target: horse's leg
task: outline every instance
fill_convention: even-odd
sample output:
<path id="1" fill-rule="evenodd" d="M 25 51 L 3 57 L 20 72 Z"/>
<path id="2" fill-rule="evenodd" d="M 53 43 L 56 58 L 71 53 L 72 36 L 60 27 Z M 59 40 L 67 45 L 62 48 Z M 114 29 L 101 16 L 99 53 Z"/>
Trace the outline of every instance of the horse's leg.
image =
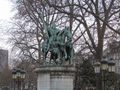
<path id="1" fill-rule="evenodd" d="M 51 62 L 52 56 L 50 55 L 49 65 L 50 63 L 51 65 Z"/>
<path id="2" fill-rule="evenodd" d="M 53 58 L 55 64 L 57 65 L 57 63 L 56 58 Z"/>
<path id="3" fill-rule="evenodd" d="M 67 59 L 68 55 L 67 56 L 66 48 L 63 49 L 65 50 L 63 50 L 65 55 L 65 59 Z"/>
<path id="4" fill-rule="evenodd" d="M 55 52 L 53 55 L 53 60 L 56 65 L 57 63 L 56 58 L 57 60 L 56 56 L 57 58 L 57 54 Z"/>
<path id="5" fill-rule="evenodd" d="M 57 56 L 58 54 L 58 59 L 60 62 L 61 65 L 63 61 L 62 60 L 62 51 L 58 49 Z"/>
<path id="6" fill-rule="evenodd" d="M 72 65 L 72 59 L 73 55 L 74 51 L 73 53 L 73 48 L 71 48 L 70 57 L 70 59 L 69 64 Z"/>
<path id="7" fill-rule="evenodd" d="M 43 60 L 43 64 L 46 65 L 46 53 L 44 53 Z"/>

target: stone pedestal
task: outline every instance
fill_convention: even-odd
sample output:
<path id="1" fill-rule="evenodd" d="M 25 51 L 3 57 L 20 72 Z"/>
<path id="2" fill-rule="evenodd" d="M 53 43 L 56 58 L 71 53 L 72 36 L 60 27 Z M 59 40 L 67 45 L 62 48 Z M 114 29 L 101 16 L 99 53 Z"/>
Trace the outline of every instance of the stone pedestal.
<path id="1" fill-rule="evenodd" d="M 54 66 L 42 66 L 38 68 L 35 69 L 37 70 L 35 70 L 38 75 L 37 84 L 37 90 L 73 90 L 73 82 L 75 70 L 75 67 L 71 66 L 56 66 L 58 67 Z"/>

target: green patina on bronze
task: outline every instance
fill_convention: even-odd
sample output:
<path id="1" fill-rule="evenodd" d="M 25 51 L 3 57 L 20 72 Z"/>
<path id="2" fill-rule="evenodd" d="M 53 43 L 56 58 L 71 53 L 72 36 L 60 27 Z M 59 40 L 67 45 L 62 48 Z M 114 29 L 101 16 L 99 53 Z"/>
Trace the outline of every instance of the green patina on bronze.
<path id="1" fill-rule="evenodd" d="M 69 65 L 72 65 L 72 58 L 74 54 L 74 51 L 72 43 L 72 35 L 69 28 L 68 27 L 63 29 L 64 30 L 60 30 L 56 28 L 55 22 L 54 21 L 50 27 L 49 27 L 45 24 L 42 14 L 41 17 L 44 28 L 46 31 L 47 36 L 46 39 L 42 44 L 42 51 L 44 55 L 43 56 L 44 63 L 46 66 L 46 58 L 49 51 L 50 53 L 50 58 L 49 62 L 51 63 L 51 60 L 53 60 L 55 64 L 58 64 L 58 60 L 57 62 L 58 59 L 60 63 L 62 65 L 64 65 L 64 61 L 63 63 L 64 59 L 65 61 L 69 60 Z"/>

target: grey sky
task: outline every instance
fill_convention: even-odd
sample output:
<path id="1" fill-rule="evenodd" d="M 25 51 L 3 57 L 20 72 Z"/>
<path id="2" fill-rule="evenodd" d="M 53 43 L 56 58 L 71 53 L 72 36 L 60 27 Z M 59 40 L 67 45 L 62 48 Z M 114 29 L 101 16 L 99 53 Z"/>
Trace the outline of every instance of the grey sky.
<path id="1" fill-rule="evenodd" d="M 10 47 L 10 46 L 7 42 L 7 41 L 10 36 L 8 32 L 8 28 L 10 24 L 9 23 L 11 18 L 14 14 L 14 12 L 12 12 L 13 3 L 9 0 L 0 0 L 0 48 L 7 49 L 11 48 Z"/>

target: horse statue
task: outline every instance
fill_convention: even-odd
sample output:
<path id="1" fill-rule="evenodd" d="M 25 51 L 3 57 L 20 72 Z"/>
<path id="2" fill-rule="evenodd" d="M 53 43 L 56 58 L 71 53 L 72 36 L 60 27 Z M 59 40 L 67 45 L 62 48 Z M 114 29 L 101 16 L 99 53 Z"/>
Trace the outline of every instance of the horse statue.
<path id="1" fill-rule="evenodd" d="M 61 39 L 62 37 L 61 41 L 62 40 L 64 44 L 63 46 L 62 44 L 60 50 L 64 52 L 64 56 L 62 57 L 65 57 L 66 62 L 68 59 L 69 61 L 70 66 L 72 63 L 72 58 L 74 55 L 74 51 L 72 43 L 72 35 L 69 28 L 66 28 L 62 30 Z"/>
<path id="2" fill-rule="evenodd" d="M 46 64 L 46 60 L 48 52 L 50 52 L 50 58 L 49 63 L 50 61 L 50 64 L 52 59 L 56 65 L 57 63 L 58 65 L 57 60 L 59 60 L 60 64 L 63 64 L 63 60 L 65 61 L 69 60 L 69 63 L 71 66 L 72 62 L 72 58 L 74 54 L 74 50 L 72 44 L 72 35 L 69 28 L 65 28 L 62 30 L 57 29 L 55 25 L 55 21 L 53 24 L 52 22 L 52 25 L 48 27 L 45 23 L 43 18 L 41 15 L 41 17 L 45 31 L 46 31 L 47 36 L 46 40 L 42 43 L 42 48 L 43 56 L 44 64 Z"/>

